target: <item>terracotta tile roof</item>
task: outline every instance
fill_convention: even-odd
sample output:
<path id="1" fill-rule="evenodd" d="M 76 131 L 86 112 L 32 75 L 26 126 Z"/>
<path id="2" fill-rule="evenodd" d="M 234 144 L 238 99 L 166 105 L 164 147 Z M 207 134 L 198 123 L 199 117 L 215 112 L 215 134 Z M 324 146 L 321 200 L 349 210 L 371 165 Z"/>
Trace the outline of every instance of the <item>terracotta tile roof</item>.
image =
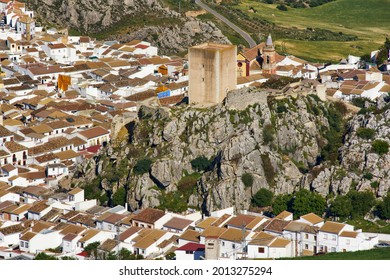
<path id="1" fill-rule="evenodd" d="M 47 229 L 48 229 L 54 226 L 54 224 L 52 223 L 41 221 L 37 221 L 31 224 L 31 228 L 32 232 L 39 233 L 44 230 Z"/>
<path id="2" fill-rule="evenodd" d="M 44 210 L 50 207 L 50 206 L 46 204 L 48 202 L 45 200 L 43 201 L 41 201 L 33 205 L 29 210 L 29 212 L 36 213 L 40 213 Z"/>
<path id="3" fill-rule="evenodd" d="M 6 164 L 6 165 L 1 166 L 1 170 L 2 169 L 9 173 L 10 172 L 16 169 L 16 167 L 14 167 L 14 166 L 10 164 Z"/>
<path id="4" fill-rule="evenodd" d="M 278 219 L 283 220 L 287 218 L 292 215 L 292 213 L 287 211 L 282 211 L 282 212 L 278 214 L 275 218 Z"/>
<path id="5" fill-rule="evenodd" d="M 303 232 L 315 234 L 318 232 L 318 227 L 316 227 L 309 225 L 308 224 L 296 221 L 291 221 L 284 229 L 284 230 L 294 232 Z"/>
<path id="6" fill-rule="evenodd" d="M 16 209 L 14 210 L 12 214 L 14 214 L 19 215 L 24 213 L 28 211 L 32 206 L 28 204 L 26 204 L 21 206 L 20 206 Z"/>
<path id="7" fill-rule="evenodd" d="M 154 243 L 159 239 L 163 237 L 167 232 L 162 230 L 158 230 L 156 229 L 154 230 L 153 230 L 147 235 L 134 244 L 133 247 L 142 249 L 146 249 Z"/>
<path id="8" fill-rule="evenodd" d="M 24 146 L 13 141 L 8 141 L 4 143 L 4 146 L 12 153 L 14 153 L 27 150 L 27 147 Z"/>
<path id="9" fill-rule="evenodd" d="M 264 232 L 260 232 L 254 235 L 249 243 L 249 245 L 253 245 L 268 246 L 275 238 L 276 237 L 272 235 Z"/>
<path id="10" fill-rule="evenodd" d="M 78 241 L 81 242 L 85 242 L 89 240 L 99 233 L 100 233 L 100 231 L 95 229 L 90 229 L 88 230 L 84 233 L 82 235 L 83 237 Z"/>
<path id="11" fill-rule="evenodd" d="M 132 236 L 142 229 L 141 227 L 130 227 L 119 235 L 119 240 L 123 242 L 128 238 Z"/>
<path id="12" fill-rule="evenodd" d="M 291 241 L 286 239 L 281 238 L 277 238 L 268 246 L 271 247 L 285 247 L 291 243 Z"/>
<path id="13" fill-rule="evenodd" d="M 78 215 L 79 213 L 78 211 L 74 211 L 72 210 L 65 214 L 60 217 L 61 219 L 68 220 Z"/>
<path id="14" fill-rule="evenodd" d="M 166 223 L 162 226 L 169 228 L 175 229 L 182 230 L 189 226 L 192 222 L 191 220 L 184 219 L 182 218 L 174 217 L 171 219 Z"/>
<path id="15" fill-rule="evenodd" d="M 173 247 L 173 244 L 176 244 L 179 237 L 176 235 L 174 235 L 169 238 L 163 241 L 159 244 L 158 243 L 157 247 L 163 249 L 172 244 Z"/>
<path id="16" fill-rule="evenodd" d="M 108 239 L 104 241 L 98 248 L 100 250 L 107 251 L 105 252 L 110 252 L 118 246 L 119 242 L 115 240 L 111 239 Z"/>
<path id="17" fill-rule="evenodd" d="M 75 195 L 83 191 L 83 189 L 77 187 L 68 192 L 68 194 L 73 195 Z"/>
<path id="18" fill-rule="evenodd" d="M 231 228 L 229 228 L 219 236 L 219 239 L 225 240 L 233 242 L 241 242 L 243 239 L 245 237 L 250 233 L 246 231 L 243 235 L 243 231 L 239 229 Z"/>
<path id="19" fill-rule="evenodd" d="M 104 221 L 105 222 L 112 224 L 114 224 L 114 225 L 119 222 L 124 218 L 126 217 L 126 215 L 116 214 L 117 213 L 112 213 L 112 214 L 105 218 Z"/>
<path id="20" fill-rule="evenodd" d="M 176 105 L 182 102 L 184 97 L 184 94 L 180 94 L 182 95 L 176 95 L 168 97 L 158 99 L 159 103 L 163 106 L 172 105 Z"/>
<path id="21" fill-rule="evenodd" d="M 238 227 L 240 228 L 244 227 L 253 221 L 256 217 L 251 215 L 237 215 L 237 216 L 230 219 L 225 225 L 230 226 Z"/>
<path id="22" fill-rule="evenodd" d="M 213 217 L 207 217 L 207 218 L 203 220 L 197 224 L 196 223 L 196 227 L 203 229 L 207 228 L 208 227 L 218 219 L 219 218 Z"/>
<path id="23" fill-rule="evenodd" d="M 70 224 L 72 225 L 69 225 L 62 230 L 61 229 L 60 234 L 65 235 L 69 234 L 70 233 L 79 235 L 77 234 L 79 234 L 85 230 L 86 230 L 86 228 L 81 226 Z"/>
<path id="24" fill-rule="evenodd" d="M 324 219 L 323 219 L 317 215 L 313 213 L 311 213 L 301 216 L 302 219 L 304 219 L 314 225 L 320 223 L 324 221 Z"/>
<path id="25" fill-rule="evenodd" d="M 264 230 L 280 233 L 282 233 L 284 228 L 291 222 L 289 221 L 280 220 L 275 218 L 271 220 L 269 224 L 264 227 Z"/>
<path id="26" fill-rule="evenodd" d="M 232 216 L 228 214 L 224 214 L 213 223 L 210 225 L 219 227 L 221 226 L 229 220 Z"/>
<path id="27" fill-rule="evenodd" d="M 73 150 L 68 150 L 64 151 L 55 153 L 55 156 L 61 160 L 61 161 L 75 158 L 79 156 L 79 154 Z"/>
<path id="28" fill-rule="evenodd" d="M 80 214 L 70 219 L 68 222 L 75 223 L 79 223 L 90 227 L 94 227 L 95 225 L 94 217 L 93 215 L 85 214 Z"/>
<path id="29" fill-rule="evenodd" d="M 252 230 L 253 229 L 262 221 L 265 219 L 266 220 L 268 219 L 265 217 L 255 217 L 254 221 L 253 219 L 249 224 L 247 224 L 245 228 L 248 229 Z"/>
<path id="30" fill-rule="evenodd" d="M 209 227 L 205 229 L 205 230 L 201 232 L 200 236 L 205 237 L 218 237 L 222 234 L 228 229 L 214 226 L 209 226 Z"/>
<path id="31" fill-rule="evenodd" d="M 133 243 L 137 242 L 145 237 L 153 231 L 152 229 L 143 228 L 143 229 L 138 232 L 136 238 L 135 236 L 132 240 Z"/>
<path id="32" fill-rule="evenodd" d="M 355 238 L 357 237 L 359 233 L 358 232 L 350 231 L 344 231 L 340 233 L 341 238 L 342 237 Z"/>
<path id="33" fill-rule="evenodd" d="M 165 212 L 161 210 L 149 208 L 146 208 L 136 215 L 133 219 L 134 221 L 138 221 L 151 224 L 155 224 L 154 223 L 165 215 Z"/>
<path id="34" fill-rule="evenodd" d="M 31 232 L 27 232 L 19 238 L 21 239 L 19 240 L 29 241 L 34 237 L 36 236 L 36 233 Z"/>
<path id="35" fill-rule="evenodd" d="M 109 134 L 110 132 L 107 130 L 103 128 L 98 126 L 99 127 L 95 127 L 79 132 L 79 134 L 87 138 L 87 139 L 91 139 L 97 137 Z"/>
<path id="36" fill-rule="evenodd" d="M 75 239 L 75 238 L 79 236 L 77 234 L 69 233 L 70 234 L 66 234 L 63 238 L 63 240 L 67 241 L 71 241 Z"/>
<path id="37" fill-rule="evenodd" d="M 345 226 L 345 224 L 341 224 L 341 223 L 327 221 L 320 229 L 320 231 L 337 234 L 339 234 Z"/>
<path id="38" fill-rule="evenodd" d="M 204 244 L 188 243 L 176 249 L 176 251 L 203 251 L 205 250 L 205 246 Z"/>
<path id="39" fill-rule="evenodd" d="M 31 148 L 28 149 L 29 156 L 30 155 L 35 155 L 47 152 L 47 153 L 60 148 L 63 147 L 68 146 L 72 144 L 67 138 L 63 137 L 59 137 L 50 140 L 46 143 L 42 145 Z"/>
<path id="40" fill-rule="evenodd" d="M 15 224 L 17 225 L 13 225 L 6 227 L 0 228 L 0 233 L 2 233 L 4 235 L 8 235 L 17 233 L 21 232 L 26 228 L 21 224 Z"/>
<path id="41" fill-rule="evenodd" d="M 196 231 L 188 229 L 183 233 L 181 234 L 179 238 L 185 240 L 195 242 L 200 242 L 200 233 Z"/>
<path id="42" fill-rule="evenodd" d="M 46 178 L 46 173 L 43 171 L 38 171 L 36 172 L 32 172 L 20 174 L 19 176 L 25 178 L 29 180 L 39 179 L 43 179 Z M 46 193 L 47 192 L 49 191 L 45 189 Z M 43 189 L 42 187 L 41 189 Z"/>
<path id="43" fill-rule="evenodd" d="M 5 137 L 14 135 L 13 134 L 13 133 L 7 129 L 2 125 L 0 125 L 0 137 Z"/>

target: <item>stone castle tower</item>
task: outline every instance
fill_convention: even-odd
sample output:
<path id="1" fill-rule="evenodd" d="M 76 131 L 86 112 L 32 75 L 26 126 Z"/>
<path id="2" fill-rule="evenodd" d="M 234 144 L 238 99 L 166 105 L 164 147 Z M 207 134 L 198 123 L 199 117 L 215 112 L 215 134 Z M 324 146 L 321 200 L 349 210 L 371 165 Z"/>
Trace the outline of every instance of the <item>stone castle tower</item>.
<path id="1" fill-rule="evenodd" d="M 264 60 L 263 65 L 263 73 L 266 74 L 275 74 L 276 72 L 276 54 L 274 45 L 272 39 L 271 35 L 269 35 L 267 39 L 266 44 L 263 50 L 263 56 Z"/>
<path id="2" fill-rule="evenodd" d="M 236 89 L 237 81 L 236 59 L 237 53 L 236 46 L 211 43 L 206 43 L 189 48 L 189 100 L 190 104 L 214 104 L 222 102 L 226 96 L 228 91 Z"/>

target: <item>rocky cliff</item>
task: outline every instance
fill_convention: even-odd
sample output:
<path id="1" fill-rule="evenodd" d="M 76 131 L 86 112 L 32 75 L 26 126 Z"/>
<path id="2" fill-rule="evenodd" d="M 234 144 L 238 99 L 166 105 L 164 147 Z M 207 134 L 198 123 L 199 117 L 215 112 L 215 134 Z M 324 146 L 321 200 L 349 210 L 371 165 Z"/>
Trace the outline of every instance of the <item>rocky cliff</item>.
<path id="1" fill-rule="evenodd" d="M 271 189 L 275 194 L 290 193 L 301 188 L 312 190 L 326 196 L 330 194 L 346 193 L 350 189 L 368 189 L 380 196 L 386 193 L 390 185 L 389 168 L 390 154 L 379 155 L 372 150 L 372 140 L 365 140 L 357 136 L 357 130 L 362 127 L 372 128 L 378 138 L 388 141 L 390 110 L 386 110 L 387 105 L 374 113 L 356 115 L 347 122 L 343 105 L 320 101 L 309 89 L 295 97 L 276 98 L 259 89 L 245 89 L 230 93 L 224 104 L 209 108 L 194 108 L 183 105 L 170 109 L 141 107 L 138 113 L 138 120 L 127 125 L 127 139 L 117 140 L 104 150 L 98 158 L 83 165 L 72 181 L 73 185 L 85 186 L 99 197 L 105 193 L 110 197 L 120 186 L 127 189 L 127 200 L 132 209 L 148 206 L 175 209 L 190 206 L 208 211 L 231 206 L 246 210 L 250 205 L 251 197 L 261 188 Z M 244 182 L 243 174 L 252 178 L 252 182 Z"/>
<path id="2" fill-rule="evenodd" d="M 104 0 L 31 0 L 30 5 L 37 14 L 39 20 L 45 24 L 71 28 L 73 33 L 87 34 L 100 39 L 105 39 L 125 41 L 129 41 L 133 39 L 139 39 L 146 40 L 159 47 L 162 53 L 177 53 L 186 50 L 189 46 L 210 40 L 216 42 L 225 43 L 230 42 L 212 22 L 202 22 L 196 19 L 190 17 L 186 17 L 176 12 L 163 7 L 157 0 L 126 0 L 122 1 Z"/>

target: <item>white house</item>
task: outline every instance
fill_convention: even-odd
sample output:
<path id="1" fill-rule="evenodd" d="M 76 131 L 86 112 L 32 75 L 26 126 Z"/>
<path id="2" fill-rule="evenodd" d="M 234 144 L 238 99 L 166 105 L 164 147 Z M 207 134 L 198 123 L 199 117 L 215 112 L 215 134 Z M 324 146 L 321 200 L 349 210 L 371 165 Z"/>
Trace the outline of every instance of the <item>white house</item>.
<path id="1" fill-rule="evenodd" d="M 159 244 L 164 240 L 170 238 L 173 234 L 169 232 L 161 230 L 155 229 L 150 229 L 152 230 L 148 230 L 148 234 L 137 240 L 133 245 L 135 254 L 144 255 L 142 256 L 147 257 L 153 254 L 157 254 L 155 253 L 160 251 L 159 250 L 157 246 Z"/>
<path id="2" fill-rule="evenodd" d="M 204 259 L 205 255 L 205 245 L 196 243 L 189 243 L 182 246 L 175 250 L 176 258 L 176 260 L 199 260 Z"/>
<path id="3" fill-rule="evenodd" d="M 19 238 L 20 234 L 24 229 L 25 231 L 25 227 L 20 224 L 16 224 L 16 225 L 7 226 L 7 227 L 0 228 L 0 244 L 4 244 L 9 245 L 18 244 L 19 242 Z"/>
<path id="4" fill-rule="evenodd" d="M 62 237 L 58 231 L 54 231 L 49 229 L 45 229 L 39 233 L 35 233 L 30 231 L 23 234 L 20 238 L 20 250 L 26 252 L 36 254 L 44 250 L 52 248 L 56 248 L 62 244 Z"/>
<path id="5" fill-rule="evenodd" d="M 95 127 L 78 132 L 79 137 L 85 141 L 87 142 L 87 147 L 95 146 L 96 145 L 103 145 L 104 143 L 108 143 L 110 139 L 110 131 L 107 130 L 99 126 Z"/>
<path id="6" fill-rule="evenodd" d="M 247 258 L 273 258 L 290 257 L 294 257 L 293 243 L 289 240 L 271 235 L 264 232 L 260 232 L 253 236 L 253 237 L 248 244 L 247 249 Z"/>

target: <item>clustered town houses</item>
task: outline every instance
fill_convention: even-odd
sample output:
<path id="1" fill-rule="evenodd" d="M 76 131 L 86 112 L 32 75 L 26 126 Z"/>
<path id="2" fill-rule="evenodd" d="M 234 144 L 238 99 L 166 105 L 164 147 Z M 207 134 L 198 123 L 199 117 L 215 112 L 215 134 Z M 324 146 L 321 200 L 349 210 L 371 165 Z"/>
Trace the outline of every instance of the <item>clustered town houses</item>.
<path id="1" fill-rule="evenodd" d="M 148 258 L 155 258 L 174 251 L 178 259 L 224 259 L 289 257 L 315 253 L 363 250 L 372 248 L 378 241 L 378 235 L 358 231 L 349 225 L 326 221 L 310 212 L 293 222 L 291 213 L 283 213 L 272 219 L 261 215 L 234 213 L 233 209 L 214 212 L 208 218 L 195 211 L 179 214 L 153 209 L 144 209 L 131 213 L 123 205 L 112 208 L 100 206 L 96 200 L 85 200 L 83 190 L 76 188 L 66 193 L 54 193 L 60 179 L 71 174 L 77 164 L 95 155 L 114 138 L 118 130 L 115 124 L 122 124 L 134 117 L 141 103 L 151 106 L 173 106 L 182 102 L 188 94 L 189 78 L 189 63 L 187 59 L 158 55 L 158 48 L 145 41 L 135 40 L 125 43 L 114 41 L 99 41 L 86 36 L 69 36 L 67 30 L 44 29 L 36 24 L 33 11 L 27 10 L 24 3 L 8 0 L 0 0 L 0 12 L 4 15 L 0 24 L 0 257 L 8 259 L 18 257 L 33 258 L 36 253 L 52 248 L 62 248 L 62 255 L 83 258 L 88 257 L 82 249 L 89 244 L 100 241 L 99 253 L 104 254 L 124 248 Z M 359 69 L 359 58 L 351 56 L 337 64 L 330 65 L 310 63 L 292 56 L 284 56 L 276 54 L 270 34 L 267 41 L 237 54 L 237 62 L 232 71 L 236 72 L 237 88 L 260 85 L 272 76 L 284 76 L 303 79 L 310 82 L 320 98 L 333 97 L 348 100 L 359 96 L 374 99 L 390 91 L 390 76 L 372 65 L 364 69 Z M 264 54 L 264 66 L 259 59 L 259 53 Z"/>

